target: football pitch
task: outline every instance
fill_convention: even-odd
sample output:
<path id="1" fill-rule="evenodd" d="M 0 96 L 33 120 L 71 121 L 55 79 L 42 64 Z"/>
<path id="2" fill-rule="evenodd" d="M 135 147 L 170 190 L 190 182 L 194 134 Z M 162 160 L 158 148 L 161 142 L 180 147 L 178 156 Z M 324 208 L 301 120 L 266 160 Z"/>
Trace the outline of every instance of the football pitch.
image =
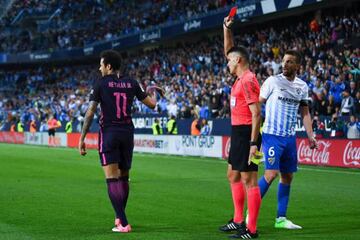
<path id="1" fill-rule="evenodd" d="M 130 195 L 127 208 L 128 218 L 134 232 L 127 234 L 112 233 L 113 221 L 113 211 L 107 196 L 106 184 L 96 151 L 91 150 L 86 157 L 81 157 L 76 149 L 54 148 L 6 144 L 0 144 L 0 240 L 15 239 L 21 240 L 36 239 L 42 240 L 63 239 L 74 239 L 105 240 L 109 239 L 170 240 L 182 239 L 187 240 L 200 240 L 227 239 L 227 234 L 218 232 L 218 227 L 230 220 L 233 211 L 229 186 L 226 179 L 226 162 L 218 159 L 147 154 L 135 154 L 130 179 Z M 294 179 L 288 213 L 289 219 L 302 226 L 303 230 L 279 230 L 273 228 L 276 211 L 276 202 L 277 182 L 272 185 L 262 204 L 258 225 L 260 239 L 360 239 L 360 171 L 349 169 L 310 167 L 301 166 Z"/>

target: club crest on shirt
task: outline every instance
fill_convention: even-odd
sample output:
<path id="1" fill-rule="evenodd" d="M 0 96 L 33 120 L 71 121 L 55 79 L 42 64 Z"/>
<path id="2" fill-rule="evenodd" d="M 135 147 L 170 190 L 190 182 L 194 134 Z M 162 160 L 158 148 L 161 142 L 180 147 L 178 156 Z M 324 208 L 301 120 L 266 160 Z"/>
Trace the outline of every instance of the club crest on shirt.
<path id="1" fill-rule="evenodd" d="M 300 88 L 296 88 L 296 91 L 298 95 L 301 95 L 302 94 L 302 90 Z"/>
<path id="2" fill-rule="evenodd" d="M 267 158 L 268 163 L 271 165 L 273 165 L 275 162 L 275 158 L 271 157 L 272 158 Z"/>

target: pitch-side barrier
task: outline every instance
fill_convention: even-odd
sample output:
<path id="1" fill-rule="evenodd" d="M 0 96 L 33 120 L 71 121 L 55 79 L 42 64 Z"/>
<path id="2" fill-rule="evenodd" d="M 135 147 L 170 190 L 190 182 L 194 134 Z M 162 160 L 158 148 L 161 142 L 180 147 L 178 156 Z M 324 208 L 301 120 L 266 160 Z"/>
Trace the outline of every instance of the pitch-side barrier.
<path id="1" fill-rule="evenodd" d="M 136 134 L 134 138 L 134 152 L 165 154 L 188 156 L 196 156 L 220 158 L 227 159 L 230 147 L 230 138 L 227 136 L 200 136 L 178 135 L 156 135 Z M 319 149 L 310 149 L 307 139 L 297 138 L 297 144 L 298 148 L 297 155 L 300 164 L 324 166 L 329 166 L 351 168 L 356 168 L 360 169 L 360 140 L 338 139 L 322 139 L 318 140 L 319 145 Z M 34 133 L 0 132 L 0 142 L 20 144 L 39 145 L 49 145 L 48 133 Z M 77 147 L 80 133 L 57 133 L 55 137 L 55 145 L 61 147 Z M 85 141 L 88 148 L 93 149 L 97 149 L 98 145 L 98 134 L 94 133 L 89 133 Z"/>

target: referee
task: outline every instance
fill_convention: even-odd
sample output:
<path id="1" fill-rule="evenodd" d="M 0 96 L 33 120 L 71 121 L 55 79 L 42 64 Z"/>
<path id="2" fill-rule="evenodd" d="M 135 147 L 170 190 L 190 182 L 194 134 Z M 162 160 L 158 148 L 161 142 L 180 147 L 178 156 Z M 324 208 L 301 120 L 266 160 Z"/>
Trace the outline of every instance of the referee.
<path id="1" fill-rule="evenodd" d="M 229 71 L 236 79 L 232 86 L 230 103 L 231 109 L 231 144 L 228 162 L 228 166 L 227 175 L 231 188 L 234 210 L 234 218 L 220 228 L 221 231 L 228 232 L 235 230 L 238 232 L 234 235 L 229 236 L 233 238 L 249 239 L 258 237 L 257 228 L 257 220 L 261 203 L 261 199 L 260 190 L 257 183 L 257 176 L 258 166 L 249 160 L 254 156 L 259 147 L 260 111 L 259 95 L 260 91 L 260 87 L 254 73 L 249 70 L 249 55 L 247 49 L 243 46 L 234 46 L 233 36 L 230 28 L 233 23 L 233 18 L 225 17 L 223 26 L 224 34 L 224 52 L 228 62 L 227 64 Z M 246 193 L 249 213 L 249 219 L 246 227 L 244 221 L 243 214 L 245 195 Z"/>

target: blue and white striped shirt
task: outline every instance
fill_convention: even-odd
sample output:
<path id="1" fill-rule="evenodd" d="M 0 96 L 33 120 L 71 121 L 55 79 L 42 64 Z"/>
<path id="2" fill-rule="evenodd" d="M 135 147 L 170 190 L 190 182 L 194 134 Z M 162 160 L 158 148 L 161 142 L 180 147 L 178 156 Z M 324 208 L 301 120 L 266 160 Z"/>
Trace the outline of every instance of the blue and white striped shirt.
<path id="1" fill-rule="evenodd" d="M 298 78 L 297 77 L 292 81 L 287 80 L 283 73 L 278 75 L 269 77 L 262 86 L 260 92 L 260 97 L 266 99 L 266 113 L 263 132 L 269 134 L 286 137 L 295 135 L 295 130 L 299 106 L 301 101 L 308 101 L 308 87 L 305 82 Z"/>

